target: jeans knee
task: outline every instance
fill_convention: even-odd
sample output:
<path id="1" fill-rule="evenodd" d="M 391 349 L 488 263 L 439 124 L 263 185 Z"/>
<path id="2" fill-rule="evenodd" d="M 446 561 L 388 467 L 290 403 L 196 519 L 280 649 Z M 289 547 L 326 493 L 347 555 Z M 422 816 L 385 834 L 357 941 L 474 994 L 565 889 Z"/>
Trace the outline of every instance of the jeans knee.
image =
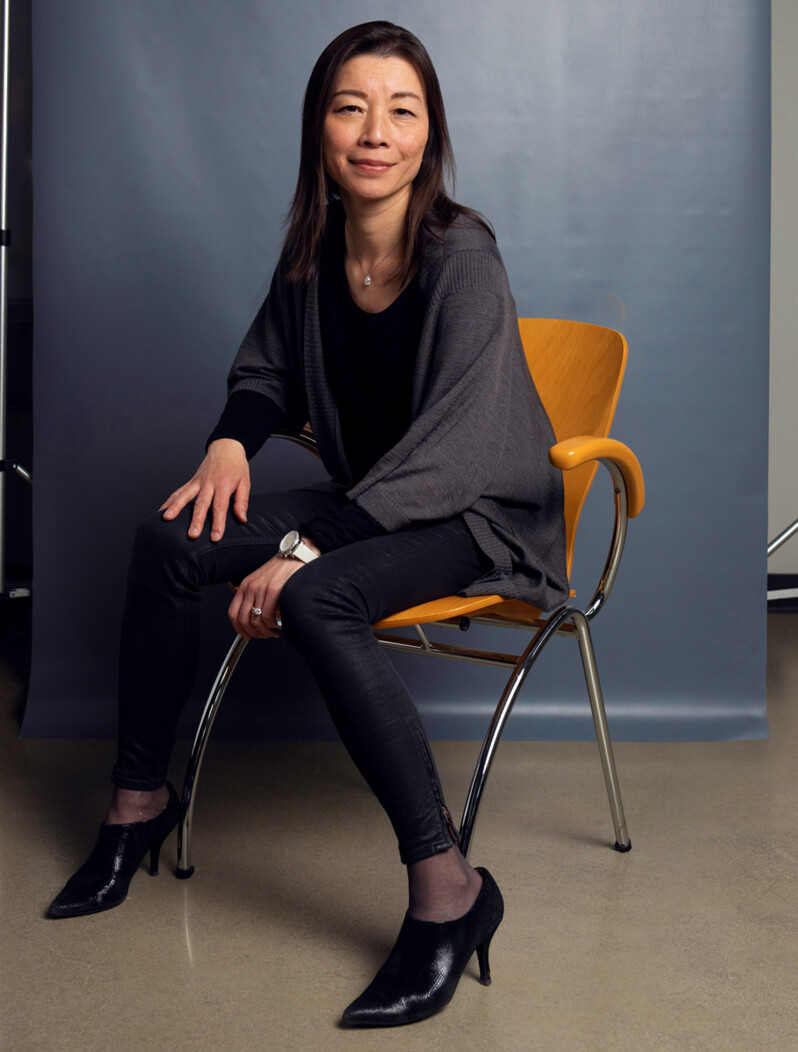
<path id="1" fill-rule="evenodd" d="M 351 583 L 341 578 L 332 578 L 322 570 L 321 559 L 308 564 L 291 576 L 282 588 L 279 604 L 282 621 L 283 633 L 289 642 L 297 642 L 303 637 L 315 637 L 343 621 L 363 621 L 362 605 L 358 601 L 357 590 L 352 587 Z"/>
<path id="2" fill-rule="evenodd" d="M 310 563 L 292 575 L 284 584 L 280 594 L 279 605 L 282 623 L 282 635 L 291 643 L 296 642 L 315 619 L 314 610 L 317 600 L 317 592 L 308 581 Z"/>
<path id="3" fill-rule="evenodd" d="M 165 521 L 160 511 L 148 516 L 135 531 L 130 569 L 131 576 L 142 583 L 154 584 L 159 578 L 176 576 L 185 577 L 192 562 L 191 543 L 187 536 L 187 521 L 182 514 L 176 520 Z"/>

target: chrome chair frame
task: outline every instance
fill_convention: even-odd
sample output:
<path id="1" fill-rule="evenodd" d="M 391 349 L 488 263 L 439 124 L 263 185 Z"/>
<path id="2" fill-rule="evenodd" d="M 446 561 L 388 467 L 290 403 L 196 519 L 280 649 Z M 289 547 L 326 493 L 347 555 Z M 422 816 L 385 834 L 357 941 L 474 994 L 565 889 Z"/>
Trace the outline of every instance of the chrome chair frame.
<path id="1" fill-rule="evenodd" d="M 615 834 L 614 850 L 627 853 L 631 848 L 589 625 L 606 603 L 616 578 L 625 542 L 628 522 L 628 502 L 627 487 L 622 472 L 613 461 L 600 458 L 610 475 L 614 490 L 615 516 L 609 552 L 597 587 L 586 610 L 566 604 L 531 624 L 480 615 L 413 626 L 418 639 L 414 640 L 376 631 L 375 636 L 383 646 L 389 649 L 488 665 L 512 670 L 481 747 L 466 799 L 459 832 L 459 846 L 464 856 L 468 857 L 477 816 L 489 773 L 505 727 L 519 692 L 532 667 L 549 640 L 556 635 L 576 638 L 578 642 Z M 195 872 L 191 860 L 191 837 L 196 786 L 212 727 L 227 688 L 248 641 L 237 635 L 224 660 L 206 701 L 188 761 L 182 796 L 182 815 L 178 830 L 178 859 L 176 876 L 185 880 Z M 431 626 L 466 629 L 473 623 L 537 631 L 521 655 L 503 654 L 430 641 L 425 629 Z M 280 435 L 317 454 L 316 443 L 308 431 L 298 436 Z"/>

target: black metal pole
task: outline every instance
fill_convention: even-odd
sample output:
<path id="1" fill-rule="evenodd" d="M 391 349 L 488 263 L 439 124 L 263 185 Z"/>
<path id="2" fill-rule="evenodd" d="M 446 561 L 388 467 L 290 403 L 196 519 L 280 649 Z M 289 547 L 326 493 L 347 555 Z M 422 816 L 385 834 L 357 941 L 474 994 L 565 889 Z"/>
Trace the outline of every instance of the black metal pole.
<path id="1" fill-rule="evenodd" d="M 22 587 L 7 589 L 5 577 L 5 483 L 7 470 L 14 471 L 29 482 L 33 481 L 29 473 L 14 460 L 6 460 L 7 338 L 8 290 L 7 285 L 9 234 L 7 223 L 8 142 L 9 96 L 9 49 L 10 0 L 0 0 L 2 17 L 2 64 L 0 90 L 0 596 L 14 598 L 30 594 L 30 589 Z"/>
<path id="2" fill-rule="evenodd" d="M 0 460 L 4 460 L 6 455 L 7 342 L 7 263 L 9 235 L 7 229 L 7 188 L 8 132 L 9 36 L 9 12 L 10 0 L 2 0 L 2 68 L 0 90 L 1 125 L 0 130 Z M 5 593 L 5 472 L 0 470 L 0 594 Z"/>

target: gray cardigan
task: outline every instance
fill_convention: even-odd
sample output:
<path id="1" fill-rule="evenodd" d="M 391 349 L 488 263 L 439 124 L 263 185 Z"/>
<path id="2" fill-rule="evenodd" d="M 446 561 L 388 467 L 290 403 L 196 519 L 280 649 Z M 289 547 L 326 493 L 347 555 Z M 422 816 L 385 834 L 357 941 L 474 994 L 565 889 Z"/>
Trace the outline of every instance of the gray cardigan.
<path id="1" fill-rule="evenodd" d="M 336 406 L 326 379 L 319 322 L 317 282 L 287 282 L 284 260 L 278 265 L 267 297 L 242 344 L 230 372 L 227 391 L 252 390 L 268 396 L 281 408 L 289 430 L 297 434 L 309 420 L 331 481 L 319 485 L 341 489 L 389 532 L 416 522 L 462 514 L 480 548 L 493 562 L 493 568 L 461 593 L 465 595 L 499 594 L 551 610 L 568 596 L 561 473 L 549 463 L 547 452 L 556 439 L 528 371 L 518 329 L 516 309 L 498 249 L 487 231 L 462 220 L 440 236 L 426 230 L 421 241 L 419 281 L 426 306 L 412 390 L 411 423 L 403 437 L 354 486 L 343 449 Z"/>

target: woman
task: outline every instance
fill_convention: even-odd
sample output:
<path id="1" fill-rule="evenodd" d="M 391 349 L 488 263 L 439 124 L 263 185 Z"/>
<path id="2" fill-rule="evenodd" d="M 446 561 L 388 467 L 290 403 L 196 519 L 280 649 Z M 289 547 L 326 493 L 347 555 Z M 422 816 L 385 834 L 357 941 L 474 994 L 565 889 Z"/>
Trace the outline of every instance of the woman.
<path id="1" fill-rule="evenodd" d="M 493 236 L 481 218 L 448 198 L 443 183 L 452 154 L 437 77 L 425 49 L 412 34 L 387 22 L 372 22 L 345 31 L 324 50 L 310 77 L 304 103 L 300 172 L 283 251 L 270 290 L 231 367 L 228 402 L 197 472 L 137 532 L 122 633 L 119 756 L 112 775 L 116 789 L 93 854 L 49 908 L 51 917 L 75 916 L 118 906 L 146 852 L 156 873 L 159 848 L 178 820 L 178 800 L 166 776 L 173 731 L 191 684 L 198 646 L 200 587 L 233 578 L 241 583 L 228 612 L 235 630 L 246 638 L 275 638 L 278 602 L 284 635 L 308 661 L 345 745 L 392 821 L 408 876 L 409 907 L 395 947 L 372 984 L 343 1014 L 350 1025 L 385 1026 L 420 1020 L 448 1004 L 469 957 L 478 950 L 482 978 L 486 979 L 488 946 L 504 912 L 501 894 L 487 870 L 472 868 L 461 855 L 424 730 L 413 701 L 369 626 L 394 611 L 448 594 L 504 594 L 550 609 L 566 596 L 561 479 L 546 458 L 554 437 L 525 365 L 511 293 Z M 297 433 L 309 419 L 331 481 L 297 491 L 249 499 L 248 461 L 275 428 Z"/>

